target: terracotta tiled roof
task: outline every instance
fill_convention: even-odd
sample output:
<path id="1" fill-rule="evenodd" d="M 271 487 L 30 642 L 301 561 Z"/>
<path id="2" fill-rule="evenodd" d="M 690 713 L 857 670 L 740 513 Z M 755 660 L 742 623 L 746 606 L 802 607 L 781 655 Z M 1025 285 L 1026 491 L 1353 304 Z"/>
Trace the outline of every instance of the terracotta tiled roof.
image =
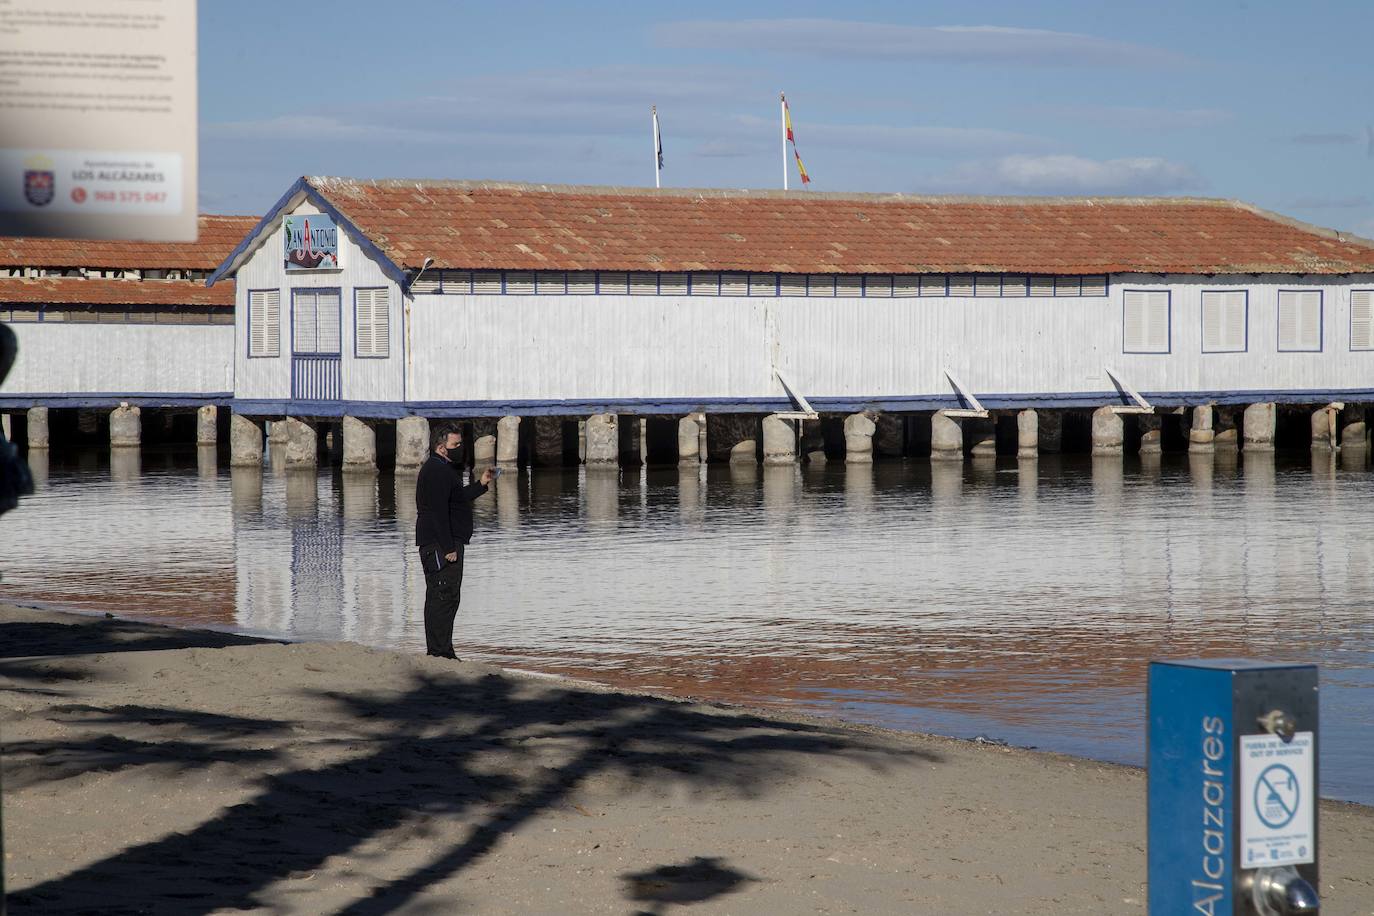
<path id="1" fill-rule="evenodd" d="M 228 283 L 207 288 L 202 281 L 57 278 L 20 279 L 0 277 L 0 304 L 30 303 L 41 304 L 150 305 L 189 305 L 234 307 L 234 284 Z"/>
<path id="2" fill-rule="evenodd" d="M 911 273 L 990 272 L 1084 274 L 1131 272 L 1214 273 L 1342 273 L 1374 271 L 1374 243 L 1302 224 L 1235 201 L 1155 198 L 972 198 L 826 194 L 803 192 L 656 190 L 442 181 L 364 180 L 318 177 L 305 179 L 400 267 L 418 268 L 428 256 L 438 268 L 581 269 L 654 271 L 719 270 L 802 273 Z"/>
<path id="3" fill-rule="evenodd" d="M 64 239 L 0 237 L 0 266 L 131 268 L 214 270 L 258 223 L 258 217 L 203 215 L 199 218 L 199 240 L 193 243 L 164 243 L 111 240 L 72 240 Z"/>

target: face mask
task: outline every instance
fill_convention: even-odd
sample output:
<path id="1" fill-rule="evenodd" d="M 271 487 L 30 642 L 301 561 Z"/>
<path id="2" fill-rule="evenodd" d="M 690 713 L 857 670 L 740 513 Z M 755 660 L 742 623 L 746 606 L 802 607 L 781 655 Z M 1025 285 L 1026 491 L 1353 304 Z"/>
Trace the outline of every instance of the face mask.
<path id="1" fill-rule="evenodd" d="M 462 459 L 461 446 L 460 445 L 452 449 L 445 448 L 445 457 L 451 464 L 456 465 L 460 464 Z"/>

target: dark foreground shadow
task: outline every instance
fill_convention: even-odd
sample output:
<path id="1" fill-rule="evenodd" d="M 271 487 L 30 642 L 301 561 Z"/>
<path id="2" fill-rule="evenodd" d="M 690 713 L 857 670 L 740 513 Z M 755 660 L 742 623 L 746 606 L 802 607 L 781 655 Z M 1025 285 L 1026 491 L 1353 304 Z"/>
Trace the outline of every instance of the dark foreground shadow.
<path id="1" fill-rule="evenodd" d="M 622 875 L 626 897 L 633 901 L 652 904 L 651 908 L 637 912 L 634 916 L 659 916 L 672 904 L 693 904 L 713 899 L 741 889 L 749 883 L 757 881 L 755 877 L 730 867 L 720 858 L 699 856 L 681 865 L 667 865 L 644 871 Z"/>
<path id="2" fill-rule="evenodd" d="M 363 856 L 365 843 L 428 835 L 436 817 L 460 826 L 458 841 L 410 844 L 430 852 L 427 861 L 375 885 L 340 912 L 379 915 L 410 907 L 426 889 L 452 878 L 499 846 L 503 837 L 548 810 L 572 804 L 571 795 L 591 777 L 619 777 L 627 789 L 679 783 L 757 796 L 816 756 L 843 756 L 876 768 L 939 758 L 814 723 L 789 722 L 671 701 L 491 675 L 432 675 L 417 673 L 404 691 L 300 695 L 317 720 L 304 723 L 190 713 L 152 706 L 101 708 L 70 705 L 55 708 L 65 727 L 62 742 L 31 742 L 15 749 L 18 785 L 58 782 L 84 768 L 112 771 L 130 767 L 171 766 L 183 771 L 216 763 L 248 763 L 259 789 L 249 801 L 218 812 L 193 829 L 121 851 L 101 861 L 10 895 L 11 912 L 197 913 L 271 906 L 268 888 L 314 872 L 334 856 Z M 721 895 L 754 880 L 710 858 L 625 877 L 634 900 L 656 905 L 684 902 L 694 894 Z M 279 741 L 306 738 L 318 749 L 319 765 L 291 767 Z M 138 723 L 134 739 L 109 737 L 123 723 Z M 321 702 L 330 712 L 324 725 L 318 719 Z"/>
<path id="3" fill-rule="evenodd" d="M 74 624 L 40 621 L 16 621 L 0 623 L 0 658 L 46 657 L 99 654 L 128 651 L 148 651 L 190 648 L 221 648 L 231 646 L 260 644 L 268 640 L 206 630 L 182 630 L 160 625 L 138 623 L 110 617 L 82 620 Z"/>

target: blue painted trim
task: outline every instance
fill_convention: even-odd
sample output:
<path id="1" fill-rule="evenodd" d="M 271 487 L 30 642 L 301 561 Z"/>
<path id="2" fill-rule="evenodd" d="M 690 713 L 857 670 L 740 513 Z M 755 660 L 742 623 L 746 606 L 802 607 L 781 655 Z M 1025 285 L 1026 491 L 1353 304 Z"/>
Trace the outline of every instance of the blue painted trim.
<path id="1" fill-rule="evenodd" d="M 1122 353 L 1132 355 L 1170 355 L 1172 351 L 1172 290 L 1142 289 L 1125 288 L 1123 292 L 1122 303 Z M 1165 351 L 1145 350 L 1126 350 L 1126 318 L 1125 313 L 1127 296 L 1132 292 L 1149 293 L 1163 292 L 1166 296 L 1167 308 L 1167 344 Z M 1058 279 L 1056 277 L 1056 294 Z"/>
<path id="2" fill-rule="evenodd" d="M 117 407 L 122 402 L 137 406 L 160 407 L 193 407 L 205 405 L 230 406 L 234 400 L 231 392 L 208 392 L 204 393 L 142 393 L 126 394 L 104 393 L 61 394 L 53 393 L 10 393 L 0 394 L 0 408 L 13 409 L 41 406 L 56 408 L 74 408 Z"/>
<path id="3" fill-rule="evenodd" d="M 280 342 L 280 288 L 259 288 L 246 290 L 245 311 L 247 315 L 245 353 L 247 359 L 275 359 L 281 357 Z M 278 347 L 276 353 L 254 355 L 251 350 L 252 296 L 253 292 L 271 292 L 276 291 L 279 299 L 278 328 Z"/>
<path id="4" fill-rule="evenodd" d="M 1284 353 L 1311 353 L 1324 351 L 1324 289 L 1284 289 L 1280 288 L 1276 292 L 1276 342 L 1277 352 Z M 1314 349 L 1292 348 L 1286 349 L 1282 347 L 1279 338 L 1281 326 L 1281 301 L 1284 293 L 1306 293 L 1308 292 L 1317 292 L 1319 299 L 1319 332 L 1318 347 Z"/>
<path id="5" fill-rule="evenodd" d="M 297 194 L 301 194 L 322 211 L 334 219 L 336 226 L 344 228 L 349 236 L 360 249 L 378 263 L 384 273 L 399 285 L 404 296 L 409 293 L 409 275 L 403 268 L 395 263 L 361 231 L 359 227 L 302 177 L 298 179 L 267 213 L 248 235 L 207 279 L 207 288 L 231 273 L 235 261 L 255 244 L 266 231 L 275 224 L 284 209 Z"/>
<path id="6" fill-rule="evenodd" d="M 700 411 L 713 412 L 762 413 L 796 409 L 788 398 L 710 398 L 610 399 L 604 400 L 414 401 L 410 402 L 235 399 L 232 405 L 236 412 L 259 416 L 289 415 L 331 417 L 347 415 L 372 418 L 395 418 L 412 415 L 433 417 L 572 416 L 606 412 L 634 415 L 674 415 Z M 1374 402 L 1374 389 L 1331 389 L 1306 391 L 1253 391 L 1141 392 L 1150 403 L 1159 407 L 1192 406 L 1209 403 L 1235 405 L 1269 402 L 1288 404 L 1321 404 L 1333 401 Z M 821 413 L 850 413 L 869 409 L 890 412 L 917 412 L 964 407 L 953 393 L 946 395 L 851 397 L 808 397 L 813 406 Z M 992 410 L 1095 408 L 1129 402 L 1119 391 L 1093 392 L 1005 394 L 978 394 L 980 402 Z"/>
<path id="7" fill-rule="evenodd" d="M 1227 290 L 1205 289 L 1200 291 L 1200 307 L 1199 318 L 1200 340 L 1200 350 L 1204 354 L 1248 353 L 1249 305 L 1249 289 L 1238 290 L 1232 289 Z M 1205 320 L 1206 300 L 1207 294 L 1227 294 L 1239 291 L 1245 295 L 1244 344 L 1240 350 L 1210 350 L 1206 349 L 1205 332 Z"/>
<path id="8" fill-rule="evenodd" d="M 353 331 L 354 343 L 354 359 L 390 359 L 390 343 L 389 339 L 390 327 L 390 306 L 389 287 L 353 287 L 354 299 L 353 307 L 354 317 L 354 327 Z M 361 355 L 358 350 L 357 337 L 358 322 L 357 309 L 358 301 L 357 296 L 360 291 L 373 291 L 382 289 L 388 290 L 387 320 L 387 353 L 381 354 Z"/>

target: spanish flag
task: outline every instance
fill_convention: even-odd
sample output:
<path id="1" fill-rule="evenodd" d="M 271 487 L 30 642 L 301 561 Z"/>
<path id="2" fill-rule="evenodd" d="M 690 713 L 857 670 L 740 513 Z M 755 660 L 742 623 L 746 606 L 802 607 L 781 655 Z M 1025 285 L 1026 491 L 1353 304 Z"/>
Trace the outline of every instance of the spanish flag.
<path id="1" fill-rule="evenodd" d="M 809 183 L 810 179 L 797 150 L 790 113 L 790 109 L 785 98 L 785 94 L 780 94 L 782 103 L 786 141 L 791 143 L 793 154 L 803 186 Z"/>

